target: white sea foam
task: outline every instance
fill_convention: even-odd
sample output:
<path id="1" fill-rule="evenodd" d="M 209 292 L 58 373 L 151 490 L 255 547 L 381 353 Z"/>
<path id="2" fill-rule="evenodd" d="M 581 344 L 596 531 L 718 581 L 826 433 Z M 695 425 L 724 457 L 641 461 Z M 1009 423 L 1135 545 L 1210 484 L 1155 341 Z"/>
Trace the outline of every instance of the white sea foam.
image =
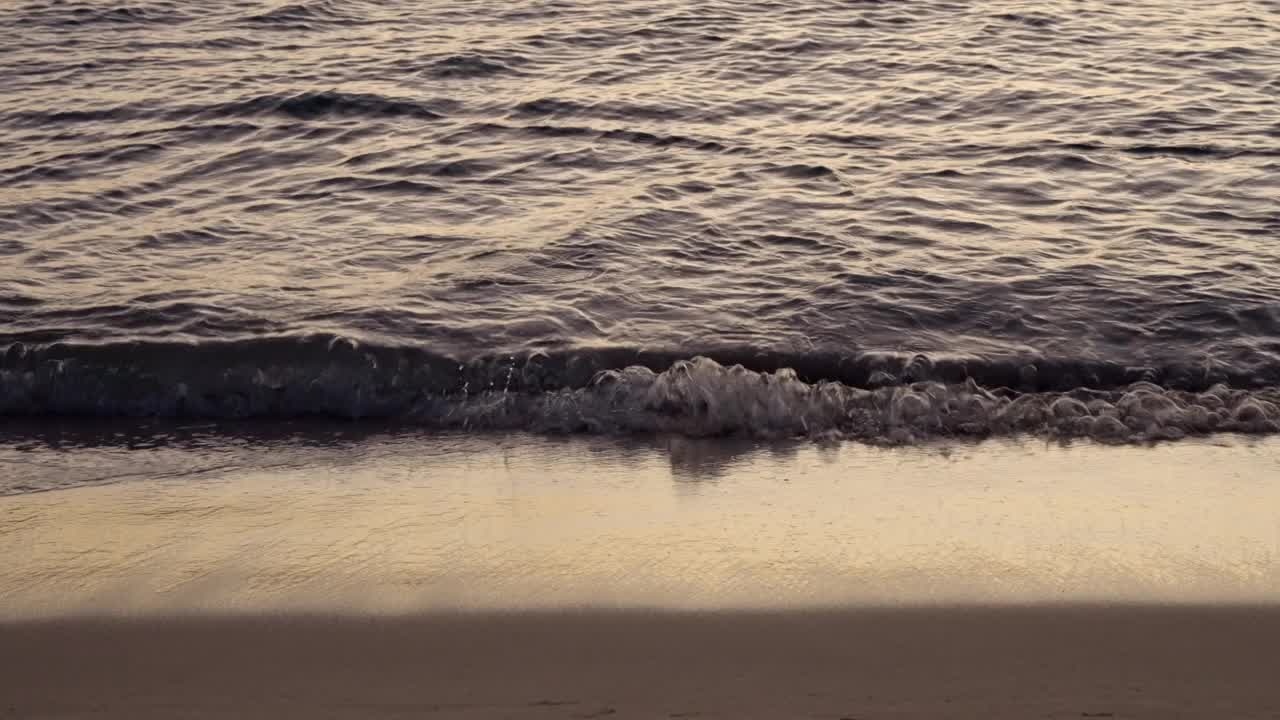
<path id="1" fill-rule="evenodd" d="M 289 353 L 272 346 L 206 348 L 51 348 L 12 354 L 0 373 L 0 415 L 55 415 L 120 417 L 283 418 L 308 416 L 405 421 L 433 428 L 615 434 L 661 432 L 696 436 L 804 437 L 906 442 L 938 437 L 1026 434 L 1061 437 L 1086 437 L 1117 442 L 1168 439 L 1219 432 L 1271 433 L 1280 431 L 1280 389 L 1275 386 L 1233 387 L 1220 383 L 1195 390 L 1141 381 L 1099 389 L 1081 386 L 1054 391 L 983 385 L 972 376 L 954 382 L 941 377 L 913 382 L 880 378 L 881 357 L 861 364 L 871 381 L 861 386 L 833 379 L 806 381 L 791 367 L 762 372 L 704 357 L 675 361 L 659 371 L 636 365 L 585 373 L 601 356 L 540 357 L 465 365 L 420 352 L 304 342 Z M 1003 377 L 1009 368 L 987 369 L 988 376 Z M 913 357 L 906 368 L 928 365 Z"/>

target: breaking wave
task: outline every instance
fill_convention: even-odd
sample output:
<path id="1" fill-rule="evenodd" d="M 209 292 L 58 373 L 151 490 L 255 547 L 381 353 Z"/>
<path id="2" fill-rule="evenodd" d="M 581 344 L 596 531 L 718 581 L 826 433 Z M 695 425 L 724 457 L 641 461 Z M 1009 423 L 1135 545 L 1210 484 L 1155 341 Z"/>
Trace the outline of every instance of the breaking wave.
<path id="1" fill-rule="evenodd" d="M 0 416 L 190 417 L 219 419 L 321 417 L 387 419 L 440 429 L 513 430 L 552 433 L 674 433 L 692 436 L 810 437 L 905 442 L 941 437 L 977 437 L 1022 434 L 1122 442 L 1168 439 L 1219 432 L 1280 433 L 1280 385 L 1274 372 L 1245 374 L 1218 367 L 1172 364 L 1161 367 L 1130 367 L 1098 360 L 949 358 L 878 353 L 789 355 L 740 349 L 714 350 L 695 356 L 620 348 L 458 360 L 420 348 L 368 345 L 337 336 L 306 336 L 190 344 L 143 342 L 91 345 L 10 346 L 0 360 Z"/>

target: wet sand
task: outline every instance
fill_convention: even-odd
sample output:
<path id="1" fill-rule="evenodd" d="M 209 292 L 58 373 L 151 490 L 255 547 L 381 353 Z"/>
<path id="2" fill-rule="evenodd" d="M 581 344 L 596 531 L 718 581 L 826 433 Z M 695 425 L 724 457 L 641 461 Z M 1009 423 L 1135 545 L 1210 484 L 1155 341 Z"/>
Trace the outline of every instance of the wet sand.
<path id="1" fill-rule="evenodd" d="M 1010 607 L 895 610 L 712 612 L 573 611 L 497 614 L 431 614 L 407 618 L 268 617 L 49 621 L 0 626 L 0 716 L 22 718 L 817 718 L 1274 718 L 1280 715 L 1280 686 L 1274 679 L 1280 660 L 1280 613 L 1273 609 L 1205 607 Z"/>
<path id="2" fill-rule="evenodd" d="M 1045 603 L 1262 604 L 1280 603 L 1280 441 L 1225 437 L 1151 447 L 1061 446 L 1032 441 L 888 448 L 663 440 L 645 444 L 596 438 L 434 436 L 412 433 L 352 439 L 311 434 L 281 438 L 204 437 L 182 443 L 109 442 L 0 448 L 0 467 L 27 472 L 26 484 L 65 488 L 0 498 L 0 620 L 112 615 L 292 612 L 377 614 L 582 607 L 704 610 Z"/>
<path id="3" fill-rule="evenodd" d="M 0 461 L 24 486 L 49 489 L 0 498 L 0 718 L 347 717 L 578 718 L 1280 717 L 1280 521 L 1276 442 L 1235 438 L 1147 447 L 1058 446 L 1035 442 L 893 448 L 712 442 L 399 435 L 352 437 L 310 435 L 123 440 L 25 440 L 0 447 Z"/>

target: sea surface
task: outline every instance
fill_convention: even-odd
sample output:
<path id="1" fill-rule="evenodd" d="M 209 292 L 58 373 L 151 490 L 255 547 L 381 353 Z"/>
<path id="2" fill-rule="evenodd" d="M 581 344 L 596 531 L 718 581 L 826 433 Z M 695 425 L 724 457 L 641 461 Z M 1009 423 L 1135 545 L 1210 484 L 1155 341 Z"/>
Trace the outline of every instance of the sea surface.
<path id="1" fill-rule="evenodd" d="M 1280 418 L 1280 3 L 1264 0 L 1218 2 L 713 0 L 180 2 L 13 0 L 0 9 L 0 415 L 207 418 L 388 418 L 434 428 L 888 439 L 1029 434 L 1129 441 L 1225 431 L 1276 433 Z"/>

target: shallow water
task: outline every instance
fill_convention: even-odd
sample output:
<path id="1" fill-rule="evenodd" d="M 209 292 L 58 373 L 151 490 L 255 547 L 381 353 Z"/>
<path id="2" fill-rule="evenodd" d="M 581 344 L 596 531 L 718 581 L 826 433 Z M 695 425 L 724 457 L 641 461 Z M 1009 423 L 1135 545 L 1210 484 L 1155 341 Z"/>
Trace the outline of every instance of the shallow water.
<path id="1" fill-rule="evenodd" d="M 355 432 L 351 425 L 289 428 L 272 422 L 259 433 L 198 428 L 66 433 L 0 439 L 0 468 L 27 467 L 25 478 L 0 471 L 0 509 L 0 620 L 71 615 L 283 611 L 406 613 L 444 609 L 516 609 L 568 607 L 777 608 L 885 605 L 1095 603 L 1274 603 L 1280 595 L 1280 530 L 1274 510 L 1280 499 L 1280 456 L 1275 438 L 1194 440 L 1151 448 L 996 441 L 983 444 L 943 443 L 888 449 L 855 444 L 761 443 L 671 438 L 650 442 L 591 437 Z"/>
<path id="2" fill-rule="evenodd" d="M 882 438 L 913 416 L 902 435 L 1029 433 L 1156 438 L 1223 429 L 1270 432 L 1280 423 L 1280 245 L 1280 4 L 1258 1 L 1193 3 L 1007 2 L 583 2 L 139 2 L 10 2 L 0 9 L 0 159 L 0 346 L 0 412 L 30 414 L 403 417 L 435 425 L 540 429 L 823 432 Z M 700 395 L 660 393 L 619 405 L 590 389 L 599 372 L 640 364 L 658 372 L 698 353 L 761 372 L 791 367 L 812 390 L 824 379 L 848 388 L 892 387 L 929 379 L 946 387 L 909 391 L 928 401 L 840 403 L 839 419 L 818 422 L 789 395 L 740 392 L 713 367 L 695 367 Z M 1031 419 L 938 420 L 973 399 L 965 380 L 1037 395 Z M 1058 394 L 1087 388 L 1120 393 L 1081 427 L 1046 422 Z M 1118 404 L 1139 380 L 1178 416 L 1130 418 Z M 1240 394 L 1212 419 L 1193 409 L 1213 386 Z"/>

